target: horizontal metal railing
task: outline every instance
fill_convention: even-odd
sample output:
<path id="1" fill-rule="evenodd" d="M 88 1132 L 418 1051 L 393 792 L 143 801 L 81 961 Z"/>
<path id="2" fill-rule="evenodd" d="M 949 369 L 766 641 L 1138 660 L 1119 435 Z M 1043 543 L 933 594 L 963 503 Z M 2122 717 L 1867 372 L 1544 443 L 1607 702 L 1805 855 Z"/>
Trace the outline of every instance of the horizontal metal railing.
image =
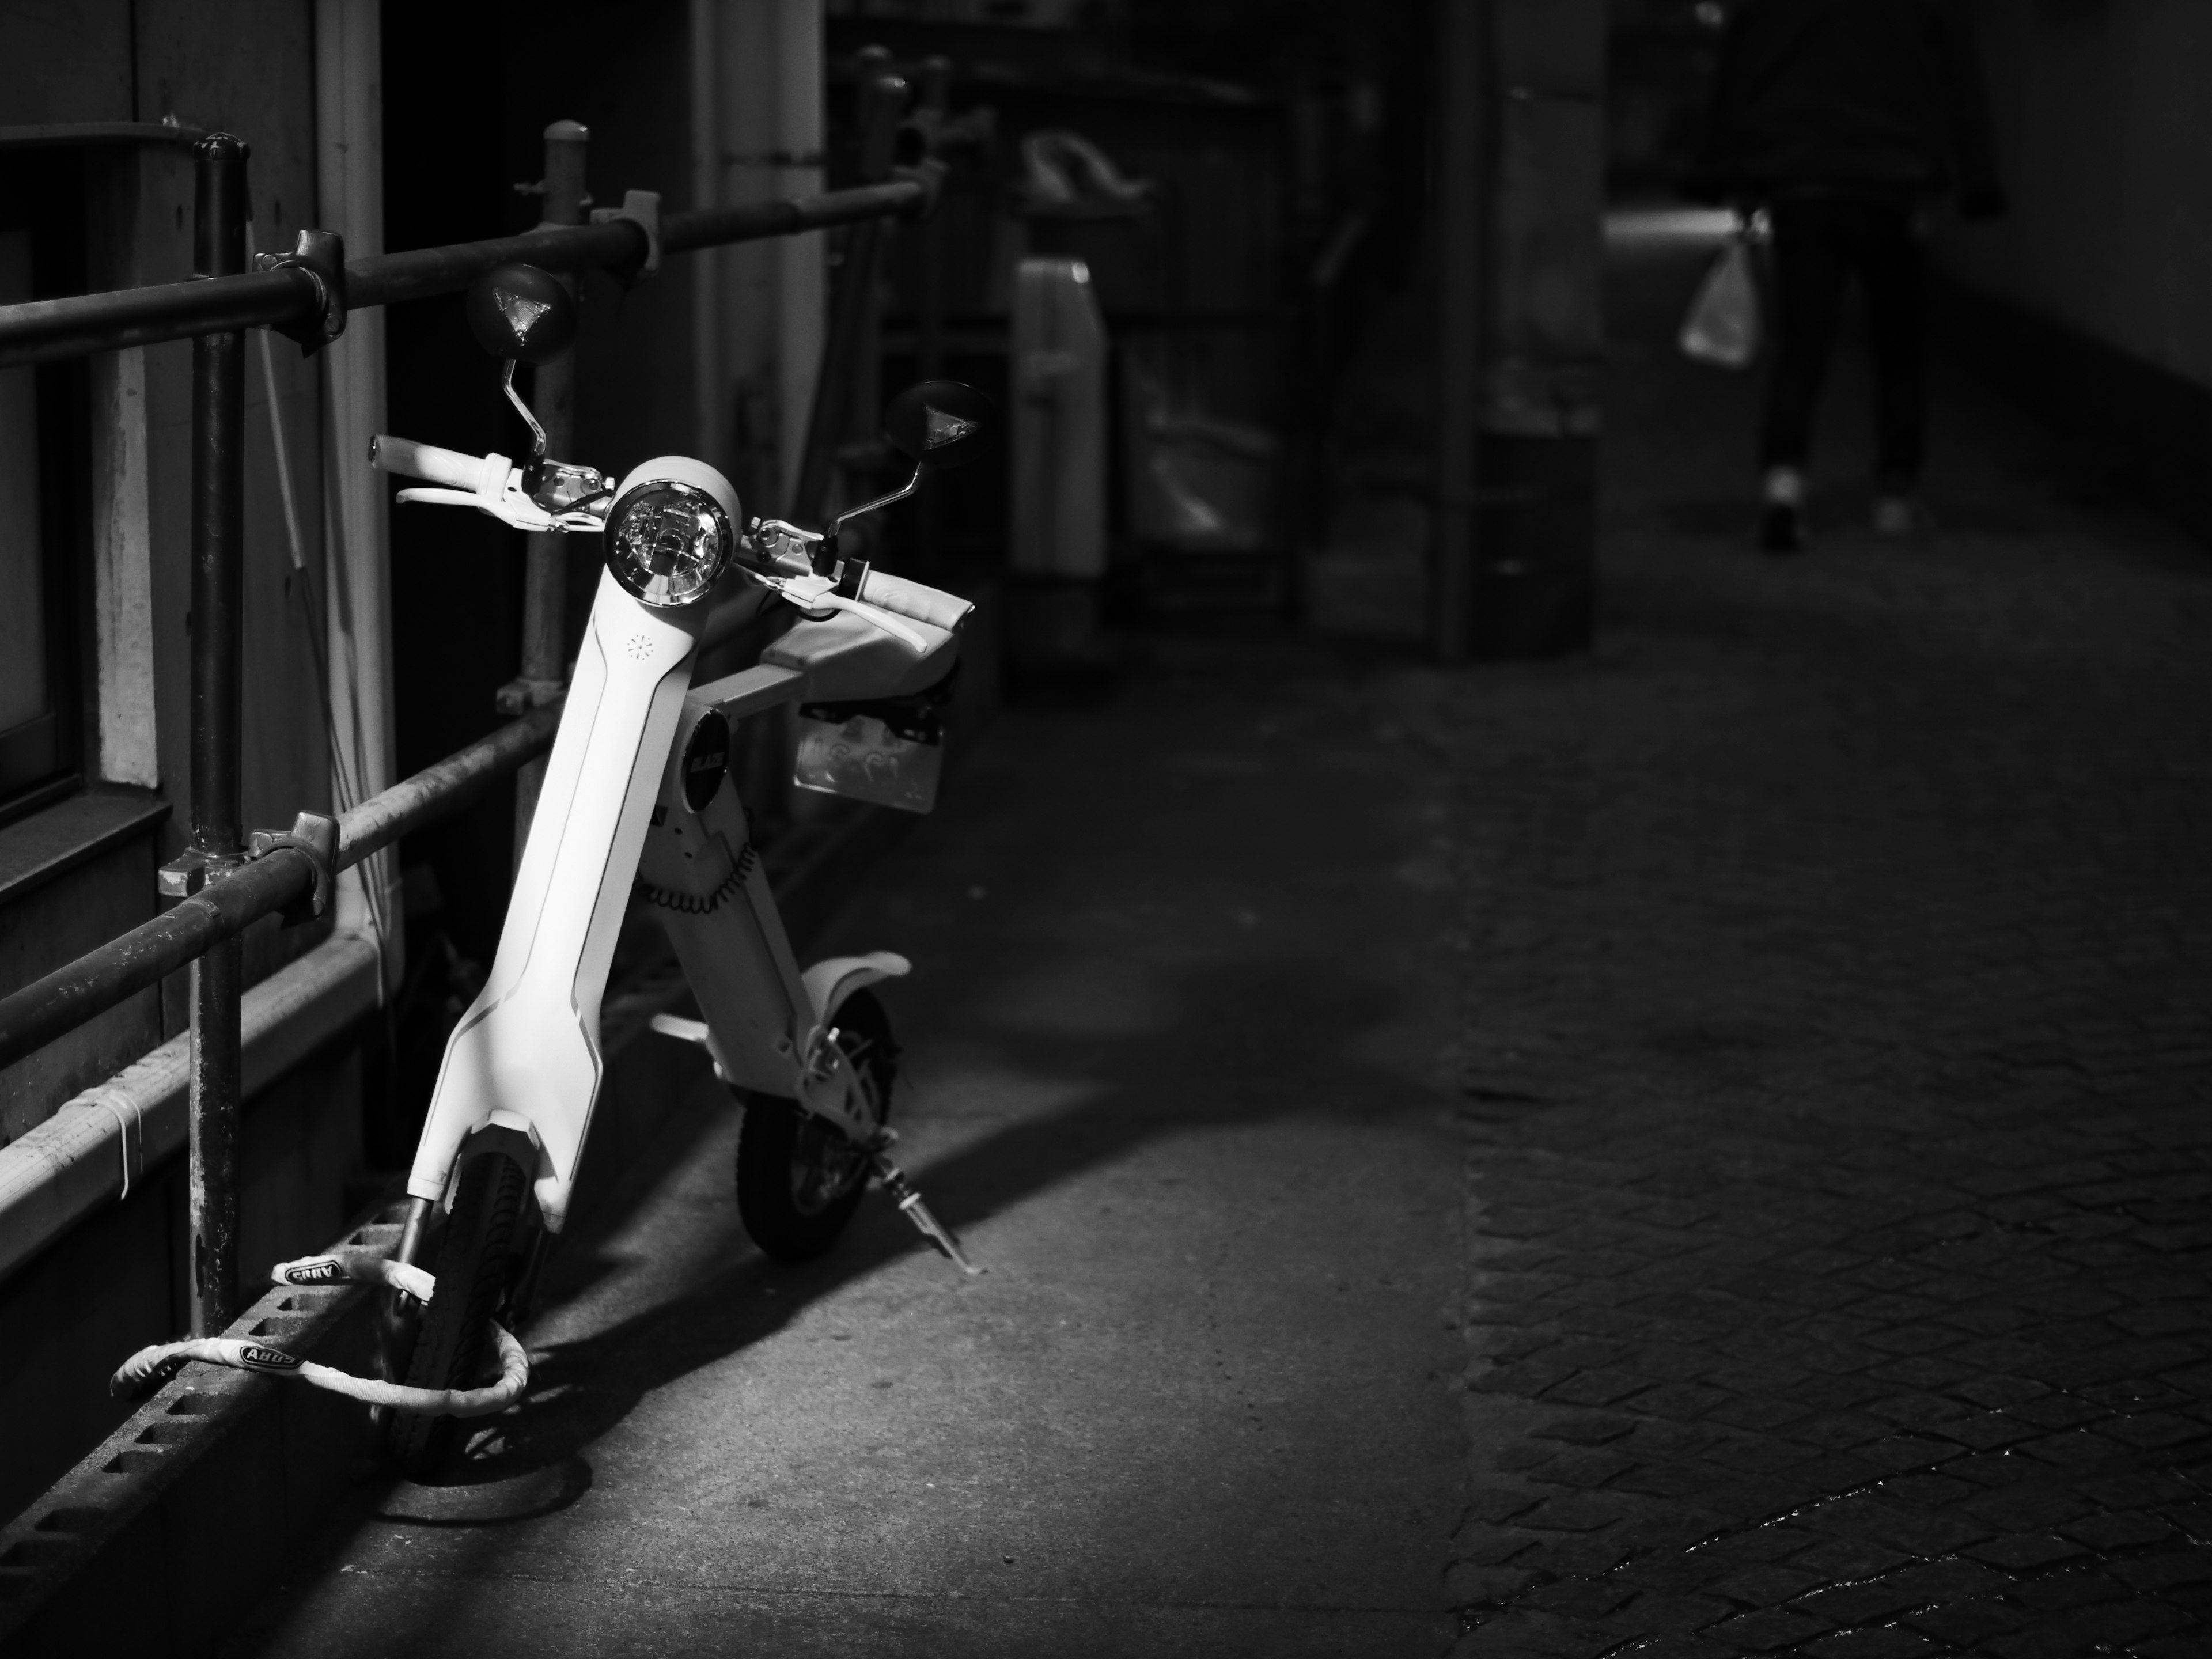
<path id="1" fill-rule="evenodd" d="M 4 1067 L 185 966 L 210 947 L 307 896 L 316 872 L 307 854 L 281 846 L 131 931 L 0 1000 L 0 1067 Z M 341 814 L 333 872 L 352 866 L 413 831 L 464 808 L 499 780 L 551 748 L 562 705 L 556 702 L 535 709 Z M 754 609 L 735 599 L 710 611 L 700 640 L 702 653 L 733 637 Z"/>
<path id="2" fill-rule="evenodd" d="M 319 315 L 326 302 L 315 278 L 303 268 L 290 267 L 0 307 L 0 368 L 257 326 L 276 326 Z M 520 261 L 563 272 L 638 266 L 650 253 L 648 234 L 638 220 L 612 219 L 598 223 L 362 258 L 346 264 L 343 305 L 349 312 L 458 291 L 497 264 Z M 671 216 L 660 223 L 660 250 L 667 255 L 795 234 L 810 230 L 924 211 L 933 192 L 927 179 L 909 178 L 826 193 Z"/>
<path id="3" fill-rule="evenodd" d="M 190 963 L 213 946 L 308 896 L 317 876 L 313 860 L 305 851 L 279 847 L 174 905 L 167 911 L 0 1000 L 0 1066 L 12 1063 Z M 561 710 L 556 705 L 541 708 L 341 815 L 333 870 L 349 867 L 412 830 L 460 809 L 498 779 L 550 747 Z"/>

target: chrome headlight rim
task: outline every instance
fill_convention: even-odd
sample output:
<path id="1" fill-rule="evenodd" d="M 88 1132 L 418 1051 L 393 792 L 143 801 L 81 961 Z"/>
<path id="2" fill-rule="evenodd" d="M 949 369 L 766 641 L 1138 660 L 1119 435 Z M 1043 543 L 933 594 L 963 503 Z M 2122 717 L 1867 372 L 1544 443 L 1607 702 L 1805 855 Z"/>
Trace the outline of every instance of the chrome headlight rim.
<path id="1" fill-rule="evenodd" d="M 712 489 L 699 483 L 665 476 L 640 478 L 621 491 L 610 508 L 605 524 L 607 566 L 619 585 L 641 604 L 660 610 L 678 610 L 703 600 L 730 567 L 736 553 L 737 531 L 730 514 Z M 687 584 L 679 593 L 663 586 L 670 578 L 644 567 L 626 549 L 624 535 L 631 527 L 631 517 L 647 496 L 659 496 L 684 503 L 701 518 L 712 520 L 715 547 L 703 567 L 695 564 Z"/>

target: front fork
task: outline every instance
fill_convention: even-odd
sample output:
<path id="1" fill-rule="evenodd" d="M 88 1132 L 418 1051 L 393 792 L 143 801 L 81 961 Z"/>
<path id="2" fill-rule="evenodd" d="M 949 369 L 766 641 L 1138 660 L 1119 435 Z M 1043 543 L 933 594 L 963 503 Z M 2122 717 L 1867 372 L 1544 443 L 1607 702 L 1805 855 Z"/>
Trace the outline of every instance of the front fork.
<path id="1" fill-rule="evenodd" d="M 494 1315 L 497 1322 L 510 1331 L 519 1331 L 532 1307 L 541 1272 L 555 1237 L 528 1200 L 524 1211 L 530 1237 L 506 1297 Z M 422 1304 L 402 1289 L 388 1286 L 379 1297 L 379 1333 L 384 1373 L 388 1380 L 404 1382 L 422 1316 Z M 404 1264 L 422 1267 L 432 1219 L 440 1200 L 410 1196 L 400 1236 L 390 1259 Z M 513 1130 L 495 1128 L 478 1132 L 462 1146 L 455 1167 L 488 1135 L 513 1140 L 510 1155 L 535 1158 L 536 1146 Z M 373 1415 L 380 1419 L 385 1407 L 373 1407 Z"/>
<path id="2" fill-rule="evenodd" d="M 376 1296 L 378 1345 L 381 1374 L 386 1381 L 404 1383 L 420 1328 L 423 1304 L 396 1287 L 387 1287 Z M 420 1266 L 435 1200 L 410 1196 L 399 1238 L 392 1254 L 392 1260 L 404 1264 Z M 381 1405 L 371 1407 L 371 1419 L 380 1428 L 388 1409 Z"/>

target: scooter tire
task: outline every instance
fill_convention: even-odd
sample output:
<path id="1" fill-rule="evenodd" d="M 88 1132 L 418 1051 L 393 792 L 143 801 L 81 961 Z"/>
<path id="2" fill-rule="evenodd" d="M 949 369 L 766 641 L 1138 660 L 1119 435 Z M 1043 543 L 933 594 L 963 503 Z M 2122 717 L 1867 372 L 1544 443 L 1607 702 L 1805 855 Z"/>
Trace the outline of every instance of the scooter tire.
<path id="1" fill-rule="evenodd" d="M 514 1247 L 529 1190 L 526 1171 L 506 1152 L 486 1150 L 465 1160 L 436 1261 L 436 1290 L 423 1313 L 404 1381 L 411 1386 L 439 1389 L 476 1386 L 489 1350 L 489 1325 L 497 1315 L 517 1258 Z M 434 1477 L 451 1454 L 455 1438 L 455 1419 L 394 1411 L 388 1415 L 386 1438 L 392 1460 L 408 1479 L 420 1482 Z"/>
<path id="2" fill-rule="evenodd" d="M 833 1248 L 865 1194 L 871 1171 L 867 1156 L 832 1124 L 786 1098 L 755 1093 L 747 1096 L 737 1152 L 735 1181 L 738 1213 L 750 1236 L 764 1254 L 779 1262 L 797 1263 L 818 1258 Z M 878 1123 L 889 1121 L 898 1052 L 882 1003 L 865 988 L 856 992 L 839 1007 L 836 1040 L 872 1095 Z"/>

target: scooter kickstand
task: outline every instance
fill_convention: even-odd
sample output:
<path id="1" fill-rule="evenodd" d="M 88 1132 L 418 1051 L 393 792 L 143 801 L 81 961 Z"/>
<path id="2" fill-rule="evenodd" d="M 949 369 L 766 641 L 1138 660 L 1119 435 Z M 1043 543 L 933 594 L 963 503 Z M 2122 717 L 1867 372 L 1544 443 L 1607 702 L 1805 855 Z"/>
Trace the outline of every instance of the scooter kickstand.
<path id="1" fill-rule="evenodd" d="M 937 1219 L 901 1170 L 880 1149 L 872 1154 L 873 1166 L 882 1184 L 915 1226 L 969 1276 L 980 1276 L 985 1270 L 972 1264 L 965 1256 L 956 1237 Z"/>

